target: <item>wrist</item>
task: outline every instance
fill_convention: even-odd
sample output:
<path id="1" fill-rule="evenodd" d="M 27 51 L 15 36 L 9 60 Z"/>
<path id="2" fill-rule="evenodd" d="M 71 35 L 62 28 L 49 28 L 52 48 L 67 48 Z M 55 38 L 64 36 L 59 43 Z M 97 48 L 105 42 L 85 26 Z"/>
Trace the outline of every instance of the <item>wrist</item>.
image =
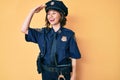
<path id="1" fill-rule="evenodd" d="M 70 80 L 76 80 L 76 76 L 77 75 L 73 74 L 72 73 L 71 78 Z"/>
<path id="2" fill-rule="evenodd" d="M 29 12 L 31 13 L 29 14 L 34 15 L 35 11 L 34 9 Z"/>

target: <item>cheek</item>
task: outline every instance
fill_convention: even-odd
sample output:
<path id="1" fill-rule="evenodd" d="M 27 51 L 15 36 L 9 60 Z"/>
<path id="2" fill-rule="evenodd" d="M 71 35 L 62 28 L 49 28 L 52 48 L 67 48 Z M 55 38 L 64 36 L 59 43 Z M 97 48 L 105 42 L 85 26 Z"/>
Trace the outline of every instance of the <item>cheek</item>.
<path id="1" fill-rule="evenodd" d="M 61 16 L 57 15 L 56 18 L 59 22 L 61 18 Z"/>
<path id="2" fill-rule="evenodd" d="M 47 16 L 46 19 L 49 23 L 50 16 Z"/>
<path id="3" fill-rule="evenodd" d="M 47 17 L 47 21 L 49 19 L 49 15 L 47 15 L 46 19 Z"/>

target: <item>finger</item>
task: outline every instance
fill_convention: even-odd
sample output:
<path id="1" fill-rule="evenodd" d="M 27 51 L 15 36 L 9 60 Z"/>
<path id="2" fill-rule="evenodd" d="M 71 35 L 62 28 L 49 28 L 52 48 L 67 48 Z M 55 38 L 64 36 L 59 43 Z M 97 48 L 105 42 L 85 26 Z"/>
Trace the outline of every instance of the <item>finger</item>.
<path id="1" fill-rule="evenodd" d="M 44 4 L 41 6 L 45 7 L 48 5 Z"/>
<path id="2" fill-rule="evenodd" d="M 47 5 L 43 4 L 39 6 L 42 8 L 45 8 L 46 6 Z"/>
<path id="3" fill-rule="evenodd" d="M 46 6 L 47 5 L 44 4 L 36 6 L 37 7 L 33 10 L 37 13 L 42 10 L 42 9 L 46 7 Z"/>

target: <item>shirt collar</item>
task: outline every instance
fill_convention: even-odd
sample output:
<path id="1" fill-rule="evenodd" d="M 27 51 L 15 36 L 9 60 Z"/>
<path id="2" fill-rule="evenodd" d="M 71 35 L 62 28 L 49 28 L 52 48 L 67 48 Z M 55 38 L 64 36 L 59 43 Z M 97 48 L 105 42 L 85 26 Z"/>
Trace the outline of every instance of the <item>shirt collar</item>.
<path id="1" fill-rule="evenodd" d="M 63 27 L 60 27 L 58 31 L 56 32 L 54 30 L 52 26 L 51 31 L 52 29 L 52 33 L 57 33 L 60 34 L 62 31 Z"/>

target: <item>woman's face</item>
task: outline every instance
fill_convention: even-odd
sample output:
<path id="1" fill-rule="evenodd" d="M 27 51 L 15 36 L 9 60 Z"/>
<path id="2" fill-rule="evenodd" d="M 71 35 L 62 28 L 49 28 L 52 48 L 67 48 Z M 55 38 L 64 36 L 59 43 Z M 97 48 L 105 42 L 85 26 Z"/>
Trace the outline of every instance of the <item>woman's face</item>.
<path id="1" fill-rule="evenodd" d="M 55 10 L 49 10 L 47 13 L 47 18 L 49 22 L 52 26 L 60 24 L 60 20 L 61 16 L 59 12 Z"/>

